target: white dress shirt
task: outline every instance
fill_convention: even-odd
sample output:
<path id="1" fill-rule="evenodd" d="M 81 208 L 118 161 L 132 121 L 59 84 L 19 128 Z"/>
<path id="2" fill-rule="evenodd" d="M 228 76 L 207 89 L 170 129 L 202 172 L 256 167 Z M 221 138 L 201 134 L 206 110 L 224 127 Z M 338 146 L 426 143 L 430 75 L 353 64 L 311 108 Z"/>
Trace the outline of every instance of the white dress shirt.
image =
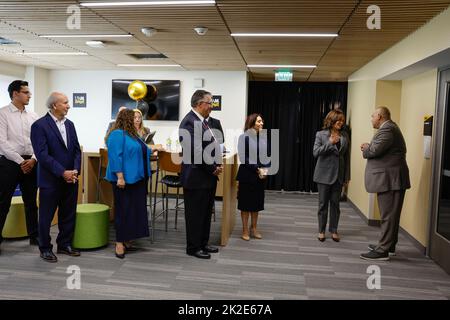
<path id="1" fill-rule="evenodd" d="M 35 158 L 30 138 L 31 126 L 39 117 L 35 112 L 25 110 L 21 111 L 13 104 L 11 102 L 10 104 L 0 109 L 0 155 L 5 157 L 9 160 L 16 162 L 17 164 L 21 164 L 24 160 L 21 155 L 31 155 L 34 160 Z"/>
<path id="2" fill-rule="evenodd" d="M 55 122 L 56 125 L 61 134 L 61 135 L 67 149 L 67 134 L 65 124 L 66 119 L 65 116 L 62 120 L 58 120 L 51 112 L 48 112 L 49 114 Z"/>

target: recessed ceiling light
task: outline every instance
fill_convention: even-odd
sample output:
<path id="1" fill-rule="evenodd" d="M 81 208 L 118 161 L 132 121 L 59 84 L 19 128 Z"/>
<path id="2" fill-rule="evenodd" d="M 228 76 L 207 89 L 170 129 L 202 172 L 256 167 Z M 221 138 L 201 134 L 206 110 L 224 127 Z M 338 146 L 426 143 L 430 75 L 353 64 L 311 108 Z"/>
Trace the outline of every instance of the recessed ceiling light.
<path id="1" fill-rule="evenodd" d="M 231 33 L 231 36 L 236 37 L 337 37 L 338 35 L 339 34 L 331 33 Z"/>
<path id="2" fill-rule="evenodd" d="M 47 35 L 43 34 L 45 35 L 39 35 L 39 37 L 44 38 L 102 38 L 121 37 L 131 37 L 134 35 L 130 34 L 71 34 L 61 35 L 51 34 Z"/>
<path id="3" fill-rule="evenodd" d="M 83 52 L 17 52 L 17 54 L 22 55 L 88 55 L 87 53 Z"/>
<path id="4" fill-rule="evenodd" d="M 247 65 L 247 67 L 252 68 L 294 68 L 292 69 L 299 68 L 315 68 L 318 66 L 314 65 L 271 65 L 259 64 L 256 64 L 252 65 Z"/>
<path id="5" fill-rule="evenodd" d="M 86 45 L 90 47 L 97 48 L 104 48 L 106 46 L 104 42 L 99 40 L 89 40 L 91 41 L 86 41 Z"/>
<path id="6" fill-rule="evenodd" d="M 177 64 L 117 64 L 117 66 L 122 67 L 181 67 L 181 65 Z"/>
<path id="7" fill-rule="evenodd" d="M 215 4 L 215 0 L 205 0 L 191 1 L 187 0 L 183 1 L 174 1 L 168 0 L 170 1 L 132 1 L 110 2 L 84 2 L 80 3 L 81 6 L 88 7 L 95 7 L 118 6 L 149 6 L 153 5 L 158 6 L 183 5 L 207 5 L 211 4 L 211 5 Z"/>

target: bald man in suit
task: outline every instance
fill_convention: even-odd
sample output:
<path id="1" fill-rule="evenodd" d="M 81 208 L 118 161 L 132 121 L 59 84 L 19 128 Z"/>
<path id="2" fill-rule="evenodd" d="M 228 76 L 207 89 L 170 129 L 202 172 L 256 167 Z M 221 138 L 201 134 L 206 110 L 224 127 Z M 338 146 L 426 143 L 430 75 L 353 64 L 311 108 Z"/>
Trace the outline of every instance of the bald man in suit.
<path id="1" fill-rule="evenodd" d="M 381 237 L 377 245 L 369 245 L 369 252 L 361 254 L 361 258 L 367 260 L 389 260 L 389 256 L 395 255 L 395 249 L 398 239 L 399 224 L 401 211 L 406 190 L 410 188 L 409 170 L 406 161 L 406 144 L 400 129 L 395 122 L 391 121 L 390 110 L 386 107 L 379 107 L 373 112 L 371 120 L 374 129 L 378 129 L 370 143 L 362 143 L 361 148 L 363 158 L 367 159 L 367 163 L 365 173 L 365 186 L 368 193 L 377 193 L 378 204 L 380 209 L 381 219 Z"/>

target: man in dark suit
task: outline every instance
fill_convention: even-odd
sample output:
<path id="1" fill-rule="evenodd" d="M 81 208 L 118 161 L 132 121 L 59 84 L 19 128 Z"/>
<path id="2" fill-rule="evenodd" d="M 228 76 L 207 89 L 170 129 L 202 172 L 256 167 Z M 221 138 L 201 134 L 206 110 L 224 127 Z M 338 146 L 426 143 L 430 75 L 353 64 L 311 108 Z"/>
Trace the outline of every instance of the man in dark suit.
<path id="1" fill-rule="evenodd" d="M 215 191 L 217 183 L 218 175 L 222 172 L 220 148 L 206 120 L 211 112 L 212 104 L 212 94 L 203 90 L 197 90 L 193 95 L 191 99 L 192 109 L 183 119 L 179 127 L 180 140 L 183 151 L 183 159 L 181 175 L 181 182 L 183 187 L 185 206 L 186 233 L 187 243 L 186 254 L 205 259 L 210 259 L 210 253 L 214 253 L 218 252 L 218 248 L 208 245 L 210 230 L 212 206 L 214 202 Z"/>
<path id="2" fill-rule="evenodd" d="M 406 190 L 410 188 L 409 170 L 406 161 L 406 145 L 402 134 L 397 124 L 392 121 L 389 109 L 385 107 L 378 107 L 374 112 L 371 119 L 373 127 L 378 130 L 375 134 L 370 143 L 362 143 L 361 148 L 363 156 L 367 161 L 365 176 L 365 186 L 368 193 L 377 193 L 378 204 L 380 209 L 381 219 L 381 237 L 377 245 L 369 245 L 369 252 L 361 254 L 361 259 L 372 260 L 389 260 L 389 255 L 395 255 L 395 247 L 397 243 L 401 211 Z"/>
<path id="3" fill-rule="evenodd" d="M 65 117 L 70 107 L 67 96 L 61 93 L 53 92 L 47 100 L 48 113 L 33 124 L 31 128 L 31 140 L 38 162 L 39 210 L 39 237 L 40 257 L 47 262 L 57 262 L 57 257 L 53 254 L 50 233 L 50 226 L 55 212 L 58 207 L 58 224 L 59 232 L 56 242 L 58 246 L 57 253 L 66 254 L 72 256 L 80 256 L 79 252 L 71 247 L 75 223 L 78 186 L 78 176 L 81 164 L 81 152 L 74 124 Z"/>

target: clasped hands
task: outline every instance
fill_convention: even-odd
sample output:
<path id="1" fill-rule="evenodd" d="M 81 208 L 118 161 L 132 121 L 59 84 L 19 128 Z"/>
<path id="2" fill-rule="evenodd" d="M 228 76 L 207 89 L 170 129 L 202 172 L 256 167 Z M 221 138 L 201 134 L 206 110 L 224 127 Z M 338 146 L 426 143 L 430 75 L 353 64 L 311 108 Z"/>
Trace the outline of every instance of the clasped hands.
<path id="1" fill-rule="evenodd" d="M 64 180 L 68 183 L 75 184 L 78 180 L 78 171 L 76 170 L 65 170 L 63 174 L 63 176 Z"/>
<path id="2" fill-rule="evenodd" d="M 360 150 L 364 152 L 365 150 L 369 148 L 369 143 L 364 143 L 360 145 Z"/>
<path id="3" fill-rule="evenodd" d="M 334 145 L 335 144 L 339 142 L 340 138 L 340 136 L 335 134 L 331 134 L 329 140 L 330 143 Z"/>
<path id="4" fill-rule="evenodd" d="M 221 174 L 223 171 L 223 165 L 219 165 L 221 166 L 217 166 L 215 172 L 214 170 L 213 175 L 217 176 Z"/>
<path id="5" fill-rule="evenodd" d="M 31 159 L 25 160 L 20 164 L 21 169 L 24 174 L 27 174 L 31 172 L 36 163 L 36 160 L 32 158 Z"/>

